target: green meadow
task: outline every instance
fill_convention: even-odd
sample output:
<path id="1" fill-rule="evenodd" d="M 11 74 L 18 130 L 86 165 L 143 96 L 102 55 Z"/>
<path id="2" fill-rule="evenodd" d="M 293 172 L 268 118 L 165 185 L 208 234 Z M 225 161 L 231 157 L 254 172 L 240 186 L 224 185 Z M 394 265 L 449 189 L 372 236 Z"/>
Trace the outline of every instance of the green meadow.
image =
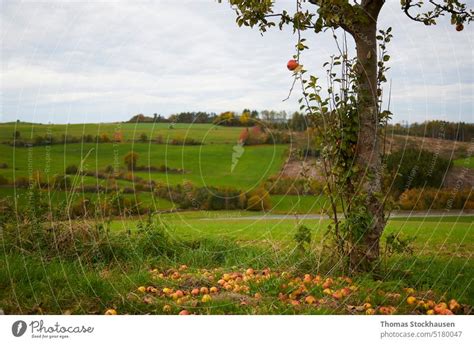
<path id="1" fill-rule="evenodd" d="M 136 165 L 154 166 L 158 167 L 162 165 L 183 171 L 178 173 L 141 171 L 134 174 L 148 180 L 160 181 L 170 185 L 181 184 L 185 181 L 189 181 L 198 186 L 222 186 L 238 188 L 247 190 L 258 186 L 270 176 L 278 172 L 286 156 L 287 147 L 283 145 L 266 145 L 246 147 L 233 170 L 231 170 L 232 162 L 233 144 L 220 144 L 196 146 L 179 146 L 160 144 L 134 143 L 125 143 L 115 144 L 109 143 L 93 144 L 86 144 L 74 144 L 16 148 L 5 145 L 0 145 L 0 155 L 3 163 L 7 163 L 10 168 L 0 170 L 0 174 L 11 180 L 20 176 L 27 176 L 32 172 L 39 171 L 42 175 L 51 177 L 56 174 L 63 174 L 66 167 L 70 165 L 82 166 L 89 171 L 97 171 L 102 170 L 109 166 L 119 166 L 124 168 L 123 157 L 130 151 L 136 152 L 140 156 Z"/>
<path id="2" fill-rule="evenodd" d="M 37 136 L 51 135 L 59 139 L 63 135 L 78 137 L 85 135 L 99 136 L 105 134 L 112 139 L 116 132 L 122 132 L 124 141 L 139 140 L 141 134 L 146 134 L 149 140 L 155 140 L 160 136 L 166 142 L 173 139 L 182 138 L 194 139 L 203 144 L 234 144 L 238 139 L 242 128 L 236 127 L 225 127 L 208 124 L 192 123 L 175 123 L 170 129 L 170 124 L 166 123 L 119 123 L 98 123 L 76 124 L 48 124 L 26 123 L 0 123 L 0 142 L 11 141 L 16 130 L 20 133 L 20 139 L 27 141 L 31 141 Z"/>
<path id="3" fill-rule="evenodd" d="M 146 124 L 121 123 L 61 125 L 10 123 L 0 125 L 0 142 L 10 141 L 17 130 L 21 140 L 34 142 L 36 136 L 53 135 L 56 139 L 62 136 L 106 135 L 112 138 L 118 130 L 124 137 L 121 143 L 72 143 L 22 148 L 0 143 L 0 175 L 6 178 L 9 184 L 0 186 L 2 233 L 0 244 L 4 253 L 0 258 L 0 308 L 7 314 L 102 314 L 111 309 L 121 314 L 177 314 L 184 310 L 197 314 L 349 314 L 348 305 L 362 305 L 370 302 L 377 314 L 383 314 L 385 306 L 394 307 L 396 314 L 425 314 L 426 310 L 406 305 L 407 289 L 420 300 L 439 302 L 455 299 L 462 304 L 463 312 L 472 312 L 474 302 L 472 253 L 474 249 L 473 216 L 448 216 L 430 217 L 419 215 L 392 218 L 388 223 L 381 244 L 381 256 L 378 277 L 365 275 L 355 276 L 351 286 L 353 292 L 347 299 L 335 301 L 318 286 L 307 292 L 318 299 L 318 306 L 307 305 L 304 297 L 292 304 L 280 298 L 281 291 L 291 296 L 294 290 L 286 288 L 289 283 L 299 283 L 305 274 L 343 281 L 345 271 L 328 242 L 327 229 L 330 223 L 327 218 L 304 218 L 303 214 L 322 214 L 330 205 L 325 195 L 270 195 L 271 205 L 267 211 L 174 211 L 180 206 L 143 189 L 130 180 L 115 179 L 113 183 L 127 199 L 159 214 L 101 216 L 69 219 L 56 219 L 48 213 L 86 198 L 93 202 L 105 197 L 103 193 L 83 192 L 79 186 L 74 192 L 45 187 L 39 191 L 48 209 L 38 210 L 31 203 L 31 190 L 11 186 L 14 179 L 39 174 L 44 181 L 63 174 L 68 166 L 75 165 L 91 172 L 101 172 L 110 167 L 125 170 L 124 156 L 132 151 L 138 154 L 137 166 L 167 167 L 174 170 L 166 172 L 139 170 L 129 174 L 167 186 L 175 186 L 190 182 L 197 187 L 230 188 L 247 192 L 258 188 L 271 176 L 278 175 L 289 155 L 290 145 L 265 145 L 245 146 L 241 155 L 235 156 L 235 146 L 242 128 L 217 127 L 209 124 Z M 274 270 L 268 279 L 245 283 L 232 290 L 216 282 L 227 274 L 241 273 L 249 268 L 257 269 L 257 277 Z M 109 187 L 111 181 L 90 176 L 70 175 L 73 185 Z M 219 291 L 206 301 L 189 295 L 194 287 L 215 288 Z M 311 239 L 303 251 L 295 239 L 300 228 L 308 228 Z M 184 291 L 187 295 L 182 302 L 162 292 L 165 288 Z M 181 141 L 188 138 L 198 141 L 201 145 L 175 145 L 166 143 L 174 139 Z M 408 244 L 394 251 L 387 241 L 399 238 Z M 8 205 L 14 205 L 17 215 L 27 214 L 24 220 L 15 223 L 16 216 L 7 213 Z M 455 160 L 455 165 L 473 167 L 470 160 Z M 47 212 L 40 222 L 35 219 L 34 211 Z M 187 272 L 178 278 L 173 277 L 184 264 Z M 163 272 L 162 277 L 151 274 L 152 269 Z M 281 276 L 299 276 L 289 282 Z M 395 300 L 383 295 L 398 295 Z M 144 133 L 148 141 L 141 140 Z M 109 191 L 111 198 L 116 191 Z"/>
<path id="4" fill-rule="evenodd" d="M 383 256 L 380 281 L 364 275 L 354 277 L 350 285 L 356 289 L 348 298 L 341 301 L 321 304 L 317 307 L 304 304 L 293 306 L 277 298 L 286 282 L 281 276 L 321 275 L 323 279 L 335 276 L 334 259 L 329 251 L 324 250 L 323 233 L 328 220 L 298 220 L 292 217 L 285 219 L 248 219 L 248 213 L 230 212 L 188 212 L 160 216 L 159 221 L 172 241 L 186 243 L 173 248 L 172 255 L 146 257 L 134 246 L 134 235 L 140 232 L 140 220 L 116 220 L 111 223 L 111 233 L 103 251 L 112 253 L 91 264 L 88 258 L 71 259 L 61 255 L 56 258 L 26 254 L 9 254 L 0 256 L 0 263 L 8 269 L 0 269 L 0 307 L 8 314 L 102 314 L 108 309 L 114 309 L 120 314 L 177 314 L 184 309 L 196 314 L 347 314 L 347 305 L 361 305 L 369 301 L 376 310 L 389 305 L 395 309 L 397 314 L 423 314 L 424 310 L 408 305 L 405 301 L 408 295 L 415 295 L 418 300 L 431 300 L 438 301 L 455 299 L 462 304 L 472 304 L 474 300 L 472 252 L 474 247 L 472 231 L 473 217 L 399 218 L 389 222 L 382 244 Z M 241 284 L 250 290 L 246 292 L 228 293 L 216 282 L 227 273 L 244 272 L 250 267 L 259 272 L 266 269 L 273 271 L 271 278 L 257 283 Z M 217 291 L 205 304 L 200 297 L 181 302 L 161 292 L 166 288 L 190 292 L 193 287 L 215 287 Z M 414 254 L 385 254 L 385 238 L 390 234 L 413 237 Z M 304 255 L 299 252 L 293 239 L 297 227 L 303 223 L 312 230 L 312 243 Z M 327 298 L 317 286 L 310 292 L 320 300 Z M 187 270 L 179 270 L 184 277 L 174 277 L 179 267 L 185 265 Z M 166 275 L 159 277 L 150 270 L 154 269 Z M 243 306 L 234 297 L 247 303 Z M 138 291 L 144 285 L 148 291 Z"/>

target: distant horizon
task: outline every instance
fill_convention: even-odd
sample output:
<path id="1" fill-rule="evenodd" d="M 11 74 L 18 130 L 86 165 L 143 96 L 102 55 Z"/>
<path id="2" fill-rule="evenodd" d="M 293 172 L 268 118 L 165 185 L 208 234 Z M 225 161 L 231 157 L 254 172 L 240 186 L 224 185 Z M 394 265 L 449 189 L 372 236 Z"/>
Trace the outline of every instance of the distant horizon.
<path id="1" fill-rule="evenodd" d="M 130 122 L 130 119 L 134 116 L 140 114 L 138 113 L 131 116 L 124 120 L 97 121 L 75 122 L 52 122 L 30 121 L 20 120 L 0 121 L 0 124 L 11 124 L 18 123 L 29 124 L 52 125 L 66 125 L 89 124 L 100 124 L 123 123 L 134 123 L 138 124 L 142 123 L 146 124 L 155 123 L 153 122 Z M 451 123 L 457 123 L 474 124 L 474 121 L 464 121 L 462 120 L 456 121 L 441 119 L 427 119 L 423 121 L 417 121 L 409 122 L 405 120 L 397 121 L 389 121 L 388 124 L 398 124 L 406 126 L 406 125 L 421 124 L 428 122 L 439 121 Z M 179 122 L 176 124 L 213 124 L 211 123 L 187 122 Z M 179 114 L 181 112 L 176 112 L 168 115 L 157 114 L 167 119 L 171 116 L 175 114 Z M 219 114 L 227 111 L 220 111 L 222 112 L 206 112 L 208 113 L 214 113 Z M 152 117 L 154 114 L 142 114 L 148 117 Z M 205 112 L 207 111 L 183 111 L 182 112 Z M 291 115 L 287 118 L 290 119 L 292 114 L 297 111 L 294 111 L 288 114 Z"/>
<path id="2" fill-rule="evenodd" d="M 165 115 L 199 108 L 209 113 L 219 109 L 242 109 L 252 106 L 259 109 L 291 110 L 299 108 L 300 89 L 285 101 L 294 78 L 285 65 L 295 52 L 295 36 L 292 30 L 269 30 L 262 37 L 258 31 L 239 27 L 235 22 L 235 13 L 229 6 L 211 1 L 161 1 L 149 3 L 111 2 L 83 2 L 5 1 L 0 14 L 3 32 L 0 77 L 0 120 L 7 122 L 19 120 L 36 123 L 105 123 L 125 120 L 134 113 L 152 113 L 159 108 Z M 474 26 L 468 24 L 462 32 L 457 32 L 448 20 L 440 20 L 436 26 L 428 26 L 408 20 L 397 2 L 386 2 L 379 18 L 379 29 L 393 27 L 393 37 L 387 49 L 391 56 L 388 67 L 386 90 L 392 87 L 390 106 L 395 122 L 419 123 L 428 120 L 445 120 L 457 122 L 473 122 L 474 82 L 472 41 Z M 316 35 L 305 31 L 304 36 L 310 49 L 301 56 L 301 62 L 310 74 L 321 77 L 323 84 L 326 73 L 323 65 L 337 50 L 331 34 Z M 384 106 L 388 105 L 388 97 L 384 97 Z"/>

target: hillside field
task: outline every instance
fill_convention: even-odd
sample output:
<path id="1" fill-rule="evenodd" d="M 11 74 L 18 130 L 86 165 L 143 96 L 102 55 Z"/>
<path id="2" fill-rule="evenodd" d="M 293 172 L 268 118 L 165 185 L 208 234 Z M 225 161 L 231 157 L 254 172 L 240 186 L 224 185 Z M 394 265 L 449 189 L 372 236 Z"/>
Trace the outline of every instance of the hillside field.
<path id="1" fill-rule="evenodd" d="M 335 260 L 334 246 L 329 245 L 327 232 L 330 221 L 324 215 L 330 201 L 322 190 L 309 194 L 295 190 L 268 195 L 268 208 L 264 211 L 250 211 L 245 208 L 223 208 L 240 210 L 210 210 L 184 209 L 153 189 L 146 189 L 144 183 L 152 182 L 170 190 L 190 184 L 201 189 L 238 190 L 240 195 L 261 189 L 268 179 L 279 175 L 295 150 L 291 144 L 262 144 L 243 146 L 237 144 L 242 128 L 197 124 L 140 124 L 126 123 L 57 125 L 10 123 L 0 125 L 0 175 L 5 182 L 0 187 L 2 232 L 0 243 L 4 253 L 0 258 L 0 309 L 7 314 L 103 314 L 112 309 L 121 314 L 177 314 L 183 310 L 198 314 L 401 314 L 425 314 L 431 311 L 429 304 L 454 300 L 462 305 L 455 309 L 458 314 L 471 314 L 474 300 L 472 253 L 474 249 L 473 216 L 468 213 L 439 212 L 439 216 L 405 213 L 389 220 L 381 244 L 381 258 L 376 277 L 363 275 L 348 278 L 343 260 Z M 72 187 L 63 189 L 47 183 L 40 189 L 17 186 L 12 182 L 34 176 L 44 181 L 53 181 L 73 165 L 92 174 L 69 173 Z M 98 205 L 107 197 L 120 197 L 147 210 L 142 212 L 103 213 Z M 76 137 L 86 135 L 114 137 L 117 131 L 121 131 L 121 142 L 91 142 L 57 143 L 63 134 Z M 9 144 L 16 130 L 23 142 L 35 142 L 36 137 L 51 134 L 57 139 L 55 144 L 15 147 Z M 81 205 L 86 200 L 99 210 L 94 216 L 64 217 L 61 211 Z M 138 154 L 137 169 L 128 170 L 124 158 L 130 151 Z M 469 159 L 454 160 L 454 166 L 473 167 Z M 35 204 L 33 190 L 42 196 L 43 205 Z M 310 237 L 309 241 L 297 242 L 302 230 Z M 120 177 L 111 178 L 110 170 L 120 171 Z M 418 303 L 413 305 L 407 303 L 408 297 L 415 297 Z M 181 144 L 187 138 L 196 140 L 192 145 Z M 297 171 L 289 177 L 290 181 L 301 177 Z M 292 160 L 293 168 L 299 164 L 300 160 Z M 301 214 L 312 214 L 312 218 L 304 218 Z"/>

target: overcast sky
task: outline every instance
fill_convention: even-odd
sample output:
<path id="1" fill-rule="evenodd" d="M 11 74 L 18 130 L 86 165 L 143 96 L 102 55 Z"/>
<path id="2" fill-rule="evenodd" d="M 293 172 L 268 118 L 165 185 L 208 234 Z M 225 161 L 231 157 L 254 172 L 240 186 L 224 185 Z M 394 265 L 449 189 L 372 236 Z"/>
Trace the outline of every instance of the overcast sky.
<path id="1" fill-rule="evenodd" d="M 273 30 L 262 37 L 257 30 L 237 27 L 234 13 L 226 3 L 219 4 L 213 0 L 128 1 L 124 0 L 80 1 L 46 1 L 40 0 L 18 1 L 1 0 L 1 103 L 0 122 L 16 120 L 61 123 L 123 121 L 137 113 L 167 115 L 182 111 L 240 111 L 244 108 L 294 111 L 298 109 L 296 92 L 289 101 L 281 102 L 287 95 L 292 80 L 285 63 L 294 53 L 295 37 L 289 29 L 283 32 Z M 398 0 L 388 0 L 380 16 L 380 28 L 393 26 L 394 39 L 389 48 L 391 57 L 392 107 L 395 122 L 434 119 L 473 122 L 473 25 L 458 33 L 446 17 L 435 28 L 410 21 L 400 10 Z M 310 49 L 302 57 L 303 64 L 312 74 L 323 75 L 322 64 L 336 49 L 330 35 L 306 32 Z M 289 8 L 294 8 L 294 1 L 276 1 Z M 474 0 L 467 0 L 472 9 Z"/>

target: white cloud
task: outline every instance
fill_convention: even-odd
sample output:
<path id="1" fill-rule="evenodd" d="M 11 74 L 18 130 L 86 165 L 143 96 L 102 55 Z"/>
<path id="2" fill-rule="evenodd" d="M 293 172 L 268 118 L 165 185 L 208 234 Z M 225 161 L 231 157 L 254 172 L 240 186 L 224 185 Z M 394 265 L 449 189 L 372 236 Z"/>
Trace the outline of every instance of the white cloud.
<path id="1" fill-rule="evenodd" d="M 255 30 L 237 27 L 234 14 L 228 5 L 211 1 L 167 1 L 44 2 L 40 1 L 8 2 L 2 5 L 2 29 L 1 120 L 17 119 L 47 121 L 56 113 L 66 120 L 98 119 L 111 121 L 125 119 L 137 112 L 166 114 L 188 110 L 224 111 L 228 109 L 239 110 L 245 107 L 296 110 L 298 94 L 282 104 L 291 83 L 291 76 L 285 68 L 286 61 L 293 54 L 295 38 L 290 30 L 269 32 L 263 37 Z M 404 17 L 397 2 L 388 2 L 381 16 L 381 27 L 393 25 L 395 37 L 389 48 L 392 56 L 390 76 L 393 80 L 394 110 L 400 110 L 395 119 L 429 116 L 441 117 L 454 108 L 464 120 L 472 121 L 472 28 L 458 34 L 449 23 L 427 28 Z M 321 64 L 336 50 L 330 36 L 305 33 L 311 50 L 303 55 L 304 65 L 314 74 L 322 73 Z M 431 108 L 425 104 L 440 104 L 440 96 L 443 107 Z"/>

